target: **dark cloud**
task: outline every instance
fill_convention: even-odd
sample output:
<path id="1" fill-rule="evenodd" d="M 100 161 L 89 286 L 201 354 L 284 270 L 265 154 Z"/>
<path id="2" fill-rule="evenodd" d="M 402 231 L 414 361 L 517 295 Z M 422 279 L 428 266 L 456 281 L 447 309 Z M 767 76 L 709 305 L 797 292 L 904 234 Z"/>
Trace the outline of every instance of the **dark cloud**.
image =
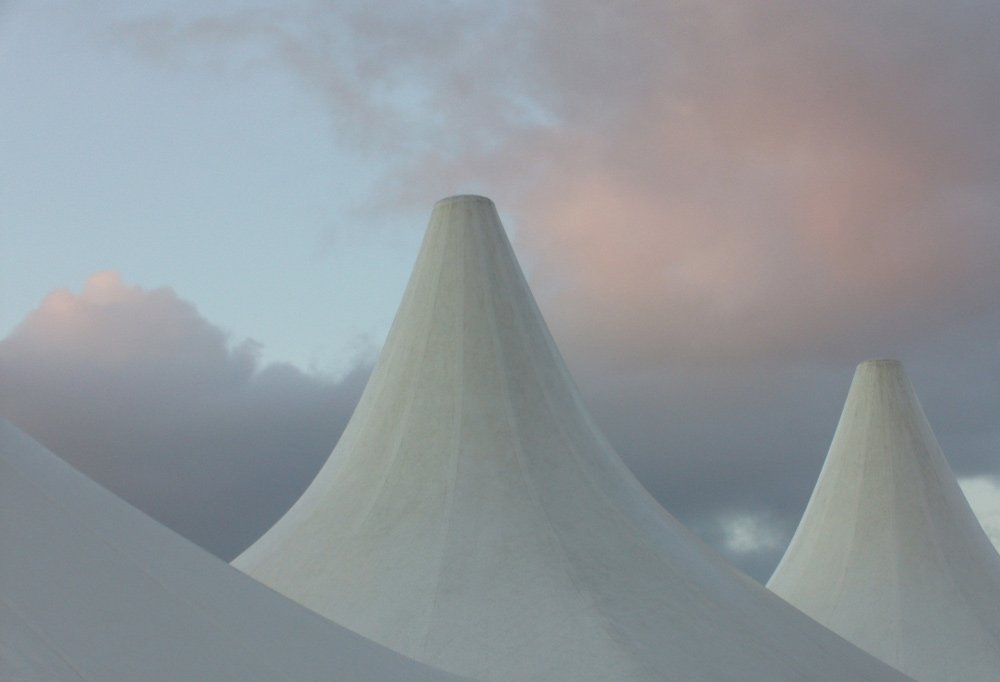
<path id="1" fill-rule="evenodd" d="M 659 369 L 623 367 L 573 352 L 567 360 L 594 416 L 628 465 L 659 502 L 692 530 L 758 580 L 765 581 L 782 554 L 807 503 L 832 439 L 854 373 L 854 361 L 742 363 L 673 362 Z M 1000 484 L 1000 315 L 994 314 L 958 325 L 947 325 L 917 342 L 870 350 L 856 360 L 888 356 L 902 359 L 931 425 L 953 470 L 960 479 L 984 481 L 977 511 L 992 514 L 993 539 L 1000 548 L 1000 534 L 995 531 L 1000 505 L 1000 486 L 994 503 L 987 502 L 988 479 Z"/>
<path id="2" fill-rule="evenodd" d="M 331 451 L 367 379 L 368 368 L 361 366 L 339 381 L 306 374 L 286 364 L 259 366 L 253 341 L 231 346 L 225 333 L 200 316 L 193 305 L 178 298 L 169 288 L 149 290 L 123 285 L 115 273 L 101 273 L 90 277 L 79 295 L 66 290 L 54 291 L 0 345 L 0 412 L 80 470 L 167 525 L 224 558 L 230 558 L 264 532 L 300 494 Z"/>
<path id="3" fill-rule="evenodd" d="M 674 364 L 668 369 L 650 372 L 597 366 L 569 357 L 571 368 L 595 417 L 630 468 L 663 506 L 694 532 L 758 580 L 766 580 L 788 542 L 809 497 L 840 414 L 853 369 L 775 364 L 764 366 Z"/>
<path id="4" fill-rule="evenodd" d="M 115 273 L 101 273 L 89 279 L 80 294 L 55 290 L 0 346 L 0 411 L 70 462 L 129 501 L 220 556 L 231 558 L 268 528 L 301 493 L 332 449 L 367 380 L 367 364 L 337 382 L 281 364 L 259 367 L 252 341 L 230 346 L 226 335 L 168 289 L 147 290 L 122 284 Z M 569 363 L 599 423 L 638 478 L 670 512 L 758 580 L 765 581 L 789 540 L 819 472 L 851 380 L 851 365 L 680 363 L 653 372 L 592 363 L 570 355 Z M 999 316 L 940 332 L 939 337 L 905 353 L 913 381 L 955 470 L 966 477 L 1000 476 L 1000 352 L 1000 332 Z M 963 340 L 958 353 L 942 352 L 952 334 Z"/>

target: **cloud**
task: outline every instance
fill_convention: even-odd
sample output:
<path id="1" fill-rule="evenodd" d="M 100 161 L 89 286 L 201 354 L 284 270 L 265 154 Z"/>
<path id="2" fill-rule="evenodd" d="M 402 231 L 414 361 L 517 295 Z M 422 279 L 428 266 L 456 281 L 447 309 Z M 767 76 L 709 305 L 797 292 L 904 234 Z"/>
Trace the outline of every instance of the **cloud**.
<path id="1" fill-rule="evenodd" d="M 203 70 L 214 74 L 245 75 L 261 70 L 277 70 L 291 74 L 306 88 L 317 95 L 333 121 L 332 129 L 339 142 L 388 158 L 392 164 L 411 168 L 439 155 L 454 156 L 471 151 L 485 152 L 538 114 L 529 92 L 534 87 L 528 75 L 530 25 L 525 25 L 524 3 L 455 3 L 445 0 L 418 2 L 392 0 L 375 6 L 350 2 L 299 3 L 276 9 L 246 9 L 184 16 L 168 12 L 113 20 L 101 32 L 102 40 L 156 65 Z"/>
<path id="2" fill-rule="evenodd" d="M 585 2 L 563 30 L 557 20 L 570 14 L 562 4 L 551 4 L 548 61 L 564 124 L 551 131 L 547 173 L 523 202 L 524 238 L 540 256 L 541 268 L 560 274 L 565 281 L 553 308 L 567 330 L 599 340 L 601 352 L 654 362 L 667 358 L 766 358 L 850 352 L 861 341 L 907 338 L 933 321 L 951 321 L 996 305 L 1000 259 L 998 183 L 1000 179 L 1000 127 L 992 113 L 1000 97 L 999 52 L 985 26 L 1000 26 L 1000 9 L 965 2 L 946 11 L 931 3 L 676 3 L 627 3 L 605 29 L 606 13 Z M 600 76 L 572 66 L 599 59 Z M 629 59 L 602 58 L 627 50 Z"/>
<path id="3" fill-rule="evenodd" d="M 167 288 L 151 290 L 123 284 L 115 272 L 90 276 L 80 293 L 55 290 L 0 345 L 0 411 L 81 470 L 176 530 L 223 557 L 231 557 L 259 536 L 301 494 L 329 453 L 354 407 L 369 373 L 367 361 L 338 382 L 281 364 L 260 367 L 251 340 L 231 346 L 227 335 Z M 591 366 L 577 359 L 570 363 L 595 417 L 637 477 L 663 505 L 703 539 L 757 579 L 765 582 L 792 534 L 818 475 L 851 379 L 851 367 L 774 363 L 764 365 L 677 363 L 653 371 Z M 912 354 L 911 375 L 952 465 L 973 487 L 964 486 L 988 530 L 993 523 L 994 489 L 980 483 L 1000 474 L 1000 433 L 994 416 L 1000 412 L 1000 365 L 984 363 L 970 348 L 984 353 L 980 336 L 996 340 L 1000 317 L 959 332 L 969 346 L 950 358 L 933 345 Z"/>
<path id="4" fill-rule="evenodd" d="M 733 363 L 710 366 L 676 363 L 658 370 L 599 367 L 571 358 L 571 369 L 597 422 L 637 478 L 668 511 L 715 549 L 760 581 L 765 581 L 781 556 L 809 499 L 839 417 L 851 378 L 851 368 L 775 364 L 749 367 Z M 738 541 L 737 536 L 752 527 L 753 543 Z M 779 547 L 774 544 L 774 538 L 784 538 Z"/>
<path id="5" fill-rule="evenodd" d="M 363 364 L 339 381 L 304 373 L 288 364 L 258 365 L 256 344 L 248 340 L 231 347 L 227 336 L 168 288 L 150 290 L 123 284 L 117 272 L 102 272 L 89 277 L 79 294 L 66 290 L 53 291 L 0 345 L 0 412 L 82 471 L 170 527 L 219 555 L 229 559 L 264 532 L 295 500 L 325 460 L 350 415 L 367 378 L 368 366 Z"/>
<path id="6" fill-rule="evenodd" d="M 734 523 L 749 519 L 759 532 L 771 538 L 790 538 L 810 497 L 840 417 L 854 371 L 853 363 L 818 362 L 723 363 L 673 362 L 660 368 L 607 367 L 578 356 L 570 358 L 570 367 L 599 425 L 633 472 L 660 503 L 690 529 L 756 579 L 765 582 L 784 550 L 762 541 L 756 548 L 733 541 Z M 898 349 L 908 373 L 949 464 L 961 480 L 994 481 L 1000 474 L 1000 323 L 1000 315 L 992 315 L 973 324 L 943 327 L 935 338 Z M 994 488 L 979 485 L 975 496 L 962 484 L 987 530 L 996 520 L 992 511 L 1000 499 Z"/>
<path id="7" fill-rule="evenodd" d="M 553 324 L 621 361 L 658 363 L 673 358 L 764 358 L 852 353 L 860 342 L 906 339 L 937 322 L 951 322 L 996 306 L 1000 260 L 1000 125 L 994 113 L 1000 104 L 1000 8 L 987 3 L 890 2 L 692 1 L 603 3 L 544 0 L 504 3 L 400 2 L 378 8 L 347 3 L 304 3 L 280 10 L 246 10 L 184 18 L 166 14 L 114 22 L 105 38 L 155 62 L 281 69 L 293 75 L 327 107 L 337 140 L 370 153 L 386 170 L 376 195 L 363 198 L 371 214 L 403 206 L 424 208 L 438 196 L 471 189 L 492 193 L 516 223 L 521 244 L 532 253 L 536 279 L 551 283 Z"/>
<path id="8" fill-rule="evenodd" d="M 787 544 L 789 539 L 757 518 L 750 516 L 741 516 L 729 520 L 724 526 L 726 548 L 734 552 L 745 553 L 766 550 L 782 550 Z"/>
<path id="9" fill-rule="evenodd" d="M 506 3 L 398 2 L 386 5 L 305 2 L 270 10 L 213 11 L 120 18 L 109 26 L 102 39 L 159 66 L 243 77 L 261 70 L 292 75 L 328 113 L 335 142 L 367 155 L 384 170 L 376 192 L 357 200 L 367 226 L 402 208 L 423 216 L 435 198 L 473 190 L 493 196 L 510 228 L 548 321 L 596 415 L 626 461 L 669 510 L 762 579 L 775 550 L 726 541 L 735 521 L 749 519 L 772 536 L 789 535 L 812 490 L 857 362 L 877 355 L 903 358 L 951 464 L 962 477 L 1000 474 L 1000 392 L 1000 118 L 1000 4 L 975 2 L 896 2 L 671 0 L 659 3 L 540 0 Z M 252 349 L 234 348 L 221 366 L 234 373 Z"/>

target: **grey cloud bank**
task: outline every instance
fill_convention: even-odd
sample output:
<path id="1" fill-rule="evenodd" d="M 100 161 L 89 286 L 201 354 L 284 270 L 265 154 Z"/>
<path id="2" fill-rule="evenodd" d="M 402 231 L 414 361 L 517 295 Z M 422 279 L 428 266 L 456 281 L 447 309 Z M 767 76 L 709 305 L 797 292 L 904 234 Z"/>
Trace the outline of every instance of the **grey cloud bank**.
<path id="1" fill-rule="evenodd" d="M 230 348 L 226 335 L 168 289 L 147 290 L 122 284 L 112 272 L 91 276 L 79 294 L 56 290 L 0 346 L 0 411 L 72 464 L 150 514 L 223 558 L 231 558 L 266 530 L 302 492 L 330 452 L 355 405 L 371 368 L 363 364 L 338 382 L 284 365 L 258 366 L 250 342 Z M 741 367 L 682 365 L 640 374 L 599 367 L 579 357 L 569 363 L 597 420 L 638 478 L 669 511 L 758 580 L 764 581 L 781 555 L 814 484 L 850 381 L 850 368 L 802 364 Z M 927 361 L 914 354 L 929 415 L 959 476 L 979 476 L 980 510 L 995 504 L 988 482 L 1000 472 L 997 455 L 1000 436 L 990 416 L 1000 411 L 995 368 L 976 357 L 944 363 L 937 352 Z"/>
<path id="2" fill-rule="evenodd" d="M 223 558 L 230 558 L 268 528 L 300 494 L 328 453 L 349 416 L 367 377 L 368 368 L 360 367 L 339 381 L 304 373 L 289 365 L 258 366 L 252 341 L 230 347 L 227 336 L 169 289 L 146 290 L 123 284 L 114 272 L 92 275 L 79 295 L 66 290 L 54 291 L 0 346 L 0 412 L 90 477 L 159 520 Z"/>

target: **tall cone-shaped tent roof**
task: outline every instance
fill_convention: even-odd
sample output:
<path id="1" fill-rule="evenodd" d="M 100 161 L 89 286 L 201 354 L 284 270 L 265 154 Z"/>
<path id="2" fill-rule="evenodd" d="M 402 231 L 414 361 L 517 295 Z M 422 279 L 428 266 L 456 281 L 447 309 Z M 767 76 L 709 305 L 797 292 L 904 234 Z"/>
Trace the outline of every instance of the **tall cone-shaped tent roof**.
<path id="1" fill-rule="evenodd" d="M 1000 559 L 971 510 L 945 460 L 900 362 L 876 359 L 858 366 L 822 472 L 796 534 L 767 586 L 816 620 L 921 682 L 994 682 L 1000 678 Z"/>
<path id="2" fill-rule="evenodd" d="M 0 680 L 7 682 L 313 682 L 317 680 L 459 682 L 459 678 L 408 659 L 328 621 L 259 584 L 164 527 L 83 476 L 4 419 L 0 417 Z"/>
<path id="3" fill-rule="evenodd" d="M 324 615 L 416 659 L 481 679 L 510 681 L 665 680 L 776 682 L 787 680 L 897 680 L 903 677 L 815 623 L 746 577 L 692 536 L 649 496 L 609 446 L 585 410 L 524 279 L 491 200 L 462 195 L 438 202 L 398 313 L 372 377 L 336 449 L 305 494 L 275 526 L 233 563 L 240 569 Z"/>

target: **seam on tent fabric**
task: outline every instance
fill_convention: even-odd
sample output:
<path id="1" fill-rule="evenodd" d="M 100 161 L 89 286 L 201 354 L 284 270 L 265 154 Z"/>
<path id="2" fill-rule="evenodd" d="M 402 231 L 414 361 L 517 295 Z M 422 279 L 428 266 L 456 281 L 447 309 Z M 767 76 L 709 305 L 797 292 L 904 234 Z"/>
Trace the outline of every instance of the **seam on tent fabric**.
<path id="1" fill-rule="evenodd" d="M 364 526 L 383 493 L 387 481 L 398 458 L 404 435 L 412 413 L 412 408 L 422 370 L 425 362 L 431 334 L 429 332 L 422 335 L 423 339 L 418 361 L 411 382 L 408 399 L 404 403 L 405 407 L 398 426 L 390 457 L 383 470 L 375 490 L 370 499 L 369 503 L 363 512 L 352 525 L 350 533 L 355 534 Z M 436 312 L 438 308 L 440 287 L 445 268 L 441 267 L 438 273 L 431 299 L 434 302 L 427 323 L 428 329 L 432 328 Z M 441 263 L 445 262 L 442 256 Z"/>
<path id="2" fill-rule="evenodd" d="M 464 387 L 464 367 L 465 345 L 464 340 L 465 318 L 465 293 L 466 269 L 464 264 L 467 253 L 462 256 L 461 286 L 457 289 L 461 292 L 462 301 L 459 307 L 461 335 L 463 340 L 458 351 L 458 364 L 460 368 L 456 382 L 455 419 L 455 434 L 452 445 L 452 454 L 453 466 L 451 470 L 449 482 L 449 496 L 444 515 L 444 528 L 441 538 L 438 554 L 434 593 L 423 639 L 421 650 L 426 654 L 433 619 L 436 612 L 443 571 L 444 561 L 447 550 L 457 489 L 458 473 L 460 467 L 462 454 L 461 450 L 462 434 Z M 463 234 L 462 246 L 463 250 L 467 249 L 466 239 Z M 453 207 L 448 205 L 449 217 Z"/>
<path id="3" fill-rule="evenodd" d="M 533 353 L 528 352 L 527 357 L 549 412 L 568 446 L 568 450 L 575 465 L 593 490 L 608 504 L 612 512 L 627 522 L 625 527 L 629 527 L 629 521 L 621 509 L 596 481 L 592 474 L 582 462 L 578 447 L 568 431 L 566 425 L 554 408 L 554 400 L 545 381 L 539 380 L 542 376 Z M 536 316 L 540 330 L 546 334 L 546 346 L 552 351 L 561 376 L 568 381 L 568 388 L 575 407 L 587 417 L 585 426 L 591 434 L 599 436 L 600 432 L 595 430 L 586 408 L 581 401 L 567 369 L 547 331 L 543 317 L 536 305 L 529 309 Z M 622 652 L 635 652 L 628 646 L 613 623 L 603 615 L 590 613 L 590 620 L 596 620 L 599 626 Z M 517 332 L 530 352 L 532 345 L 525 317 L 516 310 L 513 315 Z M 510 272 L 511 267 L 499 270 L 508 286 L 516 291 L 528 290 L 525 282 L 512 282 L 511 278 L 517 279 L 517 272 Z M 588 605 L 594 603 L 593 598 L 583 593 L 575 577 L 570 562 L 566 561 L 566 572 L 575 588 Z M 651 550 L 658 556 L 662 556 L 661 548 L 654 546 L 643 537 L 638 543 Z M 644 670 L 655 678 L 660 674 L 643 659 L 639 662 Z M 613 450 L 600 436 L 597 442 L 605 448 L 601 455 L 607 454 L 608 449 Z M 501 250 L 509 248 L 508 244 L 500 243 Z M 556 536 L 560 549 L 564 552 L 561 540 Z M 635 481 L 633 474 L 626 469 L 628 477 Z M 499 234 L 498 239 L 504 242 L 504 236 Z M 639 484 L 645 494 L 650 494 Z M 656 501 L 657 509 L 663 508 Z M 533 298 L 529 294 L 528 299 L 533 302 Z"/>
<path id="4" fill-rule="evenodd" d="M 631 651 L 626 647 L 622 647 L 616 632 L 610 630 L 606 618 L 594 614 L 593 609 L 595 602 L 589 591 L 583 590 L 574 574 L 564 546 L 551 521 L 525 465 L 521 437 L 510 396 L 510 384 L 507 378 L 507 366 L 502 347 L 498 347 L 497 360 L 501 375 L 508 390 L 504 391 L 504 400 L 507 419 L 514 436 L 514 445 L 515 456 L 522 479 L 546 522 L 546 533 L 552 540 L 557 549 L 566 576 L 586 607 L 583 612 L 587 619 L 594 623 L 623 651 Z M 496 312 L 497 306 L 494 297 L 488 293 L 487 298 L 491 314 L 487 316 L 497 339 L 498 333 Z M 488 268 L 483 267 L 480 272 L 486 292 L 491 292 Z M 521 323 L 516 313 L 514 317 L 518 335 L 524 339 Z M 655 677 L 655 672 L 642 660 L 641 667 Z M 486 260 L 486 254 L 481 250 L 480 255 L 481 262 Z M 538 377 L 535 366 L 532 362 L 532 372 Z M 531 352 L 528 355 L 530 363 Z"/>
<path id="5" fill-rule="evenodd" d="M 22 622 L 69 667 L 72 672 L 81 680 L 85 682 L 93 682 L 94 678 L 86 677 L 49 637 L 18 609 L 8 601 L 5 594 L 0 599 L 4 604 Z"/>
<path id="6" fill-rule="evenodd" d="M 898 543 L 899 537 L 899 518 L 896 462 L 889 460 L 889 489 L 891 497 L 889 506 L 890 538 L 893 544 L 890 554 L 891 565 L 890 570 L 892 593 L 891 613 L 893 622 L 892 641 L 893 661 L 892 665 L 902 670 L 906 663 L 901 650 L 901 635 L 903 623 L 902 604 L 900 598 L 900 567 L 898 563 L 899 553 Z M 882 432 L 883 452 L 879 455 L 886 460 L 888 454 L 885 441 L 886 423 L 885 413 L 888 412 L 888 403 L 893 391 L 885 386 L 885 381 L 879 383 L 878 401 L 882 416 L 879 426 Z M 899 380 L 893 376 L 893 384 Z M 892 391 L 888 397 L 887 391 Z"/>
<path id="7" fill-rule="evenodd" d="M 838 611 L 837 605 L 842 603 L 841 595 L 847 578 L 847 573 L 850 569 L 859 530 L 858 521 L 861 516 L 861 507 L 864 496 L 864 486 L 860 483 L 855 487 L 854 496 L 853 513 L 854 525 L 847 539 L 847 546 L 843 554 L 844 558 L 842 566 L 838 573 L 836 583 L 828 593 L 834 596 L 832 607 L 828 613 L 831 620 Z M 862 395 L 859 401 L 862 405 L 852 405 L 850 420 L 852 424 L 858 421 L 860 414 L 864 414 L 866 419 L 870 422 L 870 409 L 862 410 L 868 400 L 867 396 Z M 863 469 L 859 476 L 860 480 L 864 480 L 868 477 L 867 470 L 870 465 L 870 458 L 866 456 L 862 461 Z M 852 462 L 848 461 L 846 466 L 840 465 L 840 472 L 834 482 L 842 478 Z M 835 498 L 831 496 L 827 504 L 828 508 Z M 851 390 L 849 390 L 847 400 L 851 399 Z M 857 430 L 859 426 L 853 425 L 851 430 Z M 834 436 L 834 442 L 838 435 L 836 430 Z"/>

